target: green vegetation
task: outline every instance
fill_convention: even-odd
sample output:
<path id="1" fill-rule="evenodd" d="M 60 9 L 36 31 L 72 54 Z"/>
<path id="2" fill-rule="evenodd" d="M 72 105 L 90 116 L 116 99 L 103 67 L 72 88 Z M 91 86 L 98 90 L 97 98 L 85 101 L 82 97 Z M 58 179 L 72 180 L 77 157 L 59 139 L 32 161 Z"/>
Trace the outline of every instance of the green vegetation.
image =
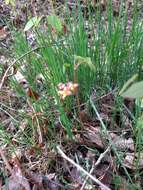
<path id="1" fill-rule="evenodd" d="M 55 15 L 45 16 L 41 18 L 35 17 L 28 21 L 23 32 L 14 32 L 14 42 L 13 50 L 16 60 L 13 65 L 15 70 L 21 73 L 25 82 L 18 79 L 16 74 L 10 78 L 10 83 L 11 87 L 17 94 L 20 100 L 28 104 L 24 107 L 18 108 L 18 114 L 11 117 L 14 124 L 19 132 L 16 138 L 16 144 L 25 147 L 35 146 L 46 142 L 48 147 L 55 147 L 58 143 L 62 141 L 66 144 L 71 141 L 76 141 L 74 135 L 75 125 L 77 131 L 82 129 L 84 125 L 81 112 L 85 109 L 90 119 L 97 117 L 100 122 L 101 130 L 111 145 L 118 163 L 123 169 L 127 178 L 129 183 L 132 184 L 141 176 L 140 165 L 140 160 L 143 143 L 142 133 L 143 129 L 142 104 L 142 82 L 137 83 L 133 88 L 131 83 L 142 81 L 143 55 L 143 23 L 136 3 L 132 12 L 131 26 L 128 23 L 128 12 L 123 2 L 120 6 L 119 16 L 113 16 L 112 2 L 108 2 L 106 13 L 103 15 L 100 7 L 93 8 L 91 5 L 87 6 L 86 14 L 84 14 L 81 6 L 75 7 L 70 11 L 67 6 L 65 14 L 66 20 Z M 101 107 L 99 98 L 109 92 L 114 92 L 114 111 L 112 115 L 113 126 L 118 112 L 122 118 L 124 115 L 123 111 L 125 107 L 131 119 L 132 125 L 130 134 L 134 140 L 135 148 L 135 154 L 138 154 L 136 160 L 136 172 L 135 177 L 131 176 L 123 164 L 122 155 L 116 148 L 109 137 L 108 126 L 104 122 L 98 111 Z M 5 129 L 3 125 L 0 129 L 0 138 L 3 145 L 8 144 L 12 152 L 15 148 L 13 143 L 14 139 Z M 134 106 L 131 110 L 125 106 L 124 97 L 131 97 L 135 98 L 135 102 Z M 30 45 L 27 36 L 29 31 L 34 35 L 36 46 Z M 66 137 L 61 138 L 57 132 L 59 124 L 62 129 L 63 127 L 63 132 Z M 121 133 L 126 124 L 125 124 L 121 118 L 119 129 Z M 76 85 L 63 92 L 63 88 L 59 84 L 68 87 L 68 85 Z M 21 121 L 25 123 L 26 127 L 21 130 Z M 46 23 L 44 29 L 41 28 L 42 23 Z M 125 85 L 121 94 L 119 94 L 124 84 Z M 94 89 L 97 92 L 92 98 Z M 132 189 L 137 189 L 137 187 L 132 186 Z M 25 84 L 29 88 L 24 88 Z M 130 79 L 129 83 L 125 83 Z"/>

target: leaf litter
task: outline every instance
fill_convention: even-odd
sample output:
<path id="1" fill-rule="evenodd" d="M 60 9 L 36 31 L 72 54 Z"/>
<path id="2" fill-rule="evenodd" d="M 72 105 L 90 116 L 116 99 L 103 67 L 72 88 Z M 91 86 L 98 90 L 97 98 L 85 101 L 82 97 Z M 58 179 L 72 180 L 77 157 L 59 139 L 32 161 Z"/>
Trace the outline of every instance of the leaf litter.
<path id="1" fill-rule="evenodd" d="M 20 143 L 18 139 L 25 130 L 28 129 L 28 123 L 25 121 L 18 120 L 20 127 L 17 129 L 12 120 L 13 114 L 20 110 L 29 114 L 30 117 L 35 114 L 33 121 L 35 122 L 35 117 L 38 117 L 38 113 L 31 112 L 31 107 L 28 105 L 26 100 L 23 100 L 23 103 L 16 104 L 19 98 L 5 83 L 5 90 L 1 92 L 1 97 L 0 95 L 1 102 L 6 102 L 6 106 L 9 107 L 10 102 L 17 107 L 10 107 L 16 111 L 8 110 L 7 108 L 0 113 L 0 118 L 7 130 L 10 139 L 13 138 L 12 142 L 16 149 L 13 153 L 9 152 L 9 141 L 6 146 L 2 145 L 2 147 L 6 153 L 0 162 L 0 166 L 4 174 L 7 173 L 7 184 L 6 185 L 4 176 L 0 178 L 0 186 L 3 190 L 8 184 L 8 189 L 13 190 L 23 189 L 27 190 L 44 189 L 53 189 L 51 190 L 65 189 L 72 190 L 81 188 L 84 182 L 86 176 L 83 176 L 83 173 L 71 164 L 68 164 L 57 152 L 54 148 L 48 148 L 45 141 L 47 133 L 47 131 L 45 132 L 43 141 L 26 149 L 22 147 L 19 150 Z M 99 119 L 93 114 L 93 117 L 87 117 L 87 119 L 83 120 L 84 126 L 81 131 L 73 130 L 76 142 L 69 142 L 66 146 L 66 134 L 60 126 L 56 138 L 62 143 L 62 147 L 68 156 L 75 161 L 89 172 L 93 165 L 92 175 L 97 177 L 101 182 L 109 187 L 114 188 L 113 176 L 116 174 L 120 176 L 124 176 L 124 172 L 119 170 L 123 167 L 117 163 L 115 156 L 111 150 L 106 154 L 95 168 L 96 162 L 102 153 L 106 150 L 109 143 L 109 140 L 103 130 L 101 130 Z M 130 170 L 131 175 L 135 173 L 138 157 L 140 157 L 140 161 L 138 165 L 141 170 L 143 167 L 143 153 L 140 155 L 136 152 L 133 137 L 130 132 L 132 127 L 131 124 L 132 122 L 126 110 L 122 110 L 124 114 L 124 119 L 121 115 L 120 110 L 115 110 L 115 92 L 110 92 L 100 97 L 97 102 L 97 96 L 93 97 L 98 105 L 99 112 L 102 119 L 108 126 L 107 130 L 111 139 L 115 146 L 122 156 L 122 162 L 125 167 Z M 26 16 L 24 12 L 24 7 L 21 7 L 19 14 L 11 16 L 15 25 L 17 26 L 25 24 Z M 29 88 L 26 80 L 19 70 L 14 75 L 19 83 L 26 86 L 26 89 Z M 88 178 L 84 188 L 88 190 L 95 188 L 102 189 L 95 183 Z M 0 40 L 6 40 L 9 34 L 3 25 L 0 29 Z M 9 7 L 2 4 L 0 7 L 2 9 L 3 13 L 9 15 Z M 33 95 L 33 90 L 28 93 L 38 101 L 38 96 L 37 92 L 34 92 L 37 95 Z M 106 1 L 102 1 L 102 8 L 106 8 Z M 115 4 L 115 11 L 118 15 L 118 5 Z M 127 188 L 120 185 L 118 189 L 127 189 Z M 113 112 L 115 115 L 115 122 L 112 121 Z M 129 99 L 129 104 L 133 107 L 133 102 Z M 122 123 L 124 123 L 124 133 L 122 133 Z M 4 165 L 6 166 L 8 165 L 7 172 L 5 172 Z M 37 130 L 34 135 L 36 140 L 38 131 Z M 123 177 L 126 185 L 127 183 L 127 178 Z M 35 12 L 36 4 L 33 7 L 33 12 Z M 84 112 L 83 117 L 89 113 Z M 44 117 L 43 122 L 48 122 Z M 54 143 L 52 138 L 51 142 Z M 17 5 L 19 8 L 20 4 Z M 92 94 L 91 96 L 96 96 Z"/>

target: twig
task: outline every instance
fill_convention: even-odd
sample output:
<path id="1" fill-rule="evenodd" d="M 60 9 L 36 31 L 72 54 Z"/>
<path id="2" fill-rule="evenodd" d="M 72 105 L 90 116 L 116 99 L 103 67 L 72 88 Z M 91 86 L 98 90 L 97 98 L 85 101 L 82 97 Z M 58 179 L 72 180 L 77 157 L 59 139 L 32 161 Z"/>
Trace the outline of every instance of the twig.
<path id="1" fill-rule="evenodd" d="M 74 162 L 73 160 L 66 156 L 64 152 L 61 150 L 59 146 L 57 146 L 57 149 L 61 156 L 76 167 L 77 169 L 81 171 L 90 178 L 97 184 L 105 190 L 112 190 L 110 188 L 105 185 L 96 178 L 94 177 L 79 165 Z"/>
<path id="2" fill-rule="evenodd" d="M 9 76 L 8 73 L 11 68 L 11 66 L 12 68 L 14 64 L 15 66 L 15 64 L 26 56 L 33 52 L 42 48 L 51 47 L 49 46 L 56 45 L 55 41 L 54 43 L 51 43 L 46 46 L 40 46 L 33 49 L 27 52 L 22 55 L 17 59 L 10 64 L 6 70 L 1 80 L 0 85 L 0 90 L 1 90 L 7 76 L 8 77 Z M 60 40 L 61 43 L 63 40 Z"/>
<path id="3" fill-rule="evenodd" d="M 22 59 L 29 54 L 39 49 L 41 47 L 36 47 L 38 48 L 35 48 L 27 52 L 11 63 L 6 70 L 1 80 L 0 87 L 0 91 L 2 87 L 6 78 L 8 75 L 8 73 L 11 68 L 11 66 L 12 68 L 14 64 L 15 65 L 18 61 Z"/>
<path id="4" fill-rule="evenodd" d="M 110 150 L 111 146 L 111 145 L 101 154 L 100 155 L 98 159 L 95 164 L 93 164 L 91 169 L 89 173 L 91 175 L 96 167 L 100 164 L 101 160 L 105 157 L 106 153 Z M 85 185 L 86 185 L 88 178 L 89 180 L 89 175 L 88 177 L 87 175 L 82 186 L 80 189 L 80 190 L 84 190 Z"/>
<path id="5" fill-rule="evenodd" d="M 100 155 L 97 161 L 94 166 L 95 167 L 97 167 L 100 163 L 103 158 L 104 158 L 107 153 L 107 151 L 108 153 L 111 147 L 111 145 L 109 145 L 107 149 Z"/>

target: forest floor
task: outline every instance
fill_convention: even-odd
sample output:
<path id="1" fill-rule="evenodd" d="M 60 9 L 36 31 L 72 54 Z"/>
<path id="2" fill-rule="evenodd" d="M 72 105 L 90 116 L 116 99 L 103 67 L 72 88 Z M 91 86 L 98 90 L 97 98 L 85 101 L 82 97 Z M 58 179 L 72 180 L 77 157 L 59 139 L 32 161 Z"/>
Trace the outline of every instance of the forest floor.
<path id="1" fill-rule="evenodd" d="M 7 5 L 4 0 L 0 0 L 0 128 L 0 189 L 19 190 L 40 190 L 44 189 L 55 190 L 93 190 L 91 189 L 106 190 L 115 189 L 119 190 L 134 189 L 143 189 L 143 154 L 142 149 L 139 154 L 136 145 L 135 135 L 138 131 L 133 132 L 134 120 L 133 116 L 135 105 L 135 100 L 129 99 L 124 99 L 122 109 L 117 104 L 116 98 L 118 89 L 113 88 L 98 97 L 95 88 L 90 95 L 93 115 L 89 115 L 87 110 L 88 102 L 82 102 L 79 118 L 73 116 L 70 112 L 68 117 L 73 119 L 72 127 L 73 139 L 68 138 L 67 133 L 60 121 L 58 112 L 57 117 L 54 122 L 54 129 L 49 127 L 51 124 L 42 111 L 34 111 L 34 104 L 19 96 L 11 84 L 11 76 L 15 76 L 23 86 L 27 85 L 26 80 L 21 74 L 17 74 L 18 72 L 14 65 L 10 68 L 10 72 L 6 73 L 9 67 L 16 59 L 14 49 L 15 40 L 14 35 L 18 32 L 24 33 L 23 30 L 30 17 L 48 15 L 53 14 L 53 6 L 56 13 L 60 17 L 65 17 L 65 4 L 61 1 L 57 1 L 52 4 L 48 1 L 39 0 L 35 1 L 21 0 L 16 1 L 16 6 Z M 41 122 L 42 136 L 40 140 L 41 133 L 36 131 L 32 133 L 34 140 L 37 138 L 37 143 L 31 142 L 27 136 L 27 143 L 22 136 L 30 135 L 29 124 L 27 118 L 31 118 L 31 126 L 35 123 Z M 43 78 L 40 76 L 37 81 L 39 88 L 39 92 L 33 92 L 30 87 L 29 95 L 37 99 L 45 93 L 43 89 Z M 128 2 L 128 30 L 130 30 L 132 19 L 132 1 L 130 0 Z M 27 41 L 32 44 L 32 48 L 36 48 L 33 31 L 25 33 Z M 118 1 L 113 2 L 113 15 L 118 18 L 119 10 Z M 100 6 L 103 13 L 106 12 L 106 1 L 102 0 Z M 85 13 L 88 5 L 84 0 L 81 4 Z M 73 1 L 69 1 L 68 5 L 71 9 L 77 4 Z M 94 103 L 98 106 L 98 110 L 94 107 Z M 25 119 L 20 115 L 25 113 Z M 40 26 L 42 30 L 46 26 Z M 53 129 L 53 136 L 50 134 Z M 121 127 L 124 122 L 124 128 Z"/>

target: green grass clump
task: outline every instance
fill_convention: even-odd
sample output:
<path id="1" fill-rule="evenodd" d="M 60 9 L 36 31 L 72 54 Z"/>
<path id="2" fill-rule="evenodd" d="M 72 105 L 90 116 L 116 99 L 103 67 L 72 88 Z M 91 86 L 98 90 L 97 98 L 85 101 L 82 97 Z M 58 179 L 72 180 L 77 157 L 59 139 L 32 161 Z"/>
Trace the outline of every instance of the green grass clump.
<path id="1" fill-rule="evenodd" d="M 71 14 L 67 7 L 67 18 L 64 22 L 67 32 L 65 33 L 61 32 L 54 33 L 52 28 L 48 27 L 46 31 L 42 31 L 37 28 L 35 32 L 37 47 L 34 51 L 27 42 L 27 39 L 20 33 L 15 33 L 15 51 L 18 57 L 24 54 L 26 55 L 22 59 L 18 61 L 19 68 L 24 64 L 26 69 L 22 71 L 30 86 L 33 90 L 38 91 L 38 87 L 36 85 L 35 79 L 37 75 L 42 74 L 44 78 L 44 90 L 42 91 L 43 95 L 40 101 L 35 101 L 34 104 L 37 108 L 41 105 L 43 110 L 50 108 L 51 101 L 49 102 L 48 97 L 53 97 L 56 102 L 55 107 L 60 113 L 61 121 L 69 133 L 72 123 L 68 118 L 65 109 L 66 107 L 69 113 L 77 103 L 73 97 L 67 97 L 64 102 L 61 102 L 57 93 L 57 86 L 60 82 L 64 83 L 75 80 L 75 66 L 76 56 L 79 56 L 84 59 L 90 58 L 94 69 L 91 69 L 88 64 L 81 64 L 76 71 L 77 79 L 79 86 L 79 98 L 81 103 L 87 102 L 92 92 L 93 88 L 98 89 L 102 89 L 102 93 L 114 88 L 120 89 L 128 78 L 129 79 L 133 74 L 138 73 L 141 78 L 141 73 L 143 54 L 142 42 L 143 36 L 142 24 L 137 15 L 139 15 L 135 6 L 132 17 L 133 17 L 131 27 L 128 32 L 128 13 L 122 4 L 121 4 L 118 18 L 114 18 L 111 3 L 109 3 L 105 14 L 103 15 L 98 7 L 94 12 L 90 12 L 90 6 L 89 9 L 89 16 L 84 17 L 80 5 L 78 8 L 74 7 Z M 100 91 L 96 93 L 100 95 Z M 43 99 L 44 104 L 41 103 Z"/>

